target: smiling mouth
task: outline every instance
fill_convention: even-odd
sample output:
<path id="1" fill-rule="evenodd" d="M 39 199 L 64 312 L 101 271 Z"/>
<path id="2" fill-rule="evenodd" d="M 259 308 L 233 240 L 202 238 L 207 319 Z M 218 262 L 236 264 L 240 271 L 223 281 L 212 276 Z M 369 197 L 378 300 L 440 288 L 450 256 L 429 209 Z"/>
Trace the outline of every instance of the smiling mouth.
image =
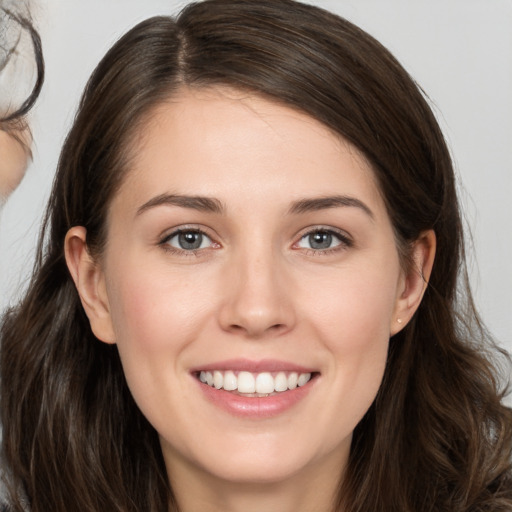
<path id="1" fill-rule="evenodd" d="M 279 372 L 266 372 L 254 373 L 246 371 L 225 371 L 215 370 L 213 371 L 204 371 L 196 372 L 196 376 L 202 383 L 219 390 L 227 391 L 245 397 L 263 397 L 272 396 L 292 390 L 305 385 L 317 374 L 313 373 L 305 373 L 281 371 Z"/>

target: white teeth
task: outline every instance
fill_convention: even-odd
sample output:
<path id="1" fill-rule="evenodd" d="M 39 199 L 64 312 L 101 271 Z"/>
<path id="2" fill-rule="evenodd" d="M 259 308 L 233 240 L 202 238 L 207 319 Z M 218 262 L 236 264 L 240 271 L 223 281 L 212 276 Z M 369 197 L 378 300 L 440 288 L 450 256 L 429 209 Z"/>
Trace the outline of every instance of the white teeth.
<path id="1" fill-rule="evenodd" d="M 310 374 L 300 374 L 298 378 L 298 380 L 297 385 L 300 387 L 305 385 L 310 379 Z"/>
<path id="2" fill-rule="evenodd" d="M 294 372 L 288 376 L 288 388 L 291 390 L 296 388 L 297 387 L 298 379 L 298 374 Z"/>
<path id="3" fill-rule="evenodd" d="M 227 391 L 232 391 L 237 389 L 238 387 L 238 380 L 236 375 L 231 371 L 227 371 L 226 373 L 225 371 L 224 377 L 223 388 Z"/>
<path id="4" fill-rule="evenodd" d="M 213 376 L 213 383 L 215 388 L 218 389 L 222 388 L 223 386 L 223 374 L 219 371 L 214 371 Z"/>
<path id="5" fill-rule="evenodd" d="M 250 372 L 241 371 L 238 376 L 238 391 L 241 393 L 254 393 L 256 390 L 256 385 L 254 376 Z"/>
<path id="6" fill-rule="evenodd" d="M 288 390 L 288 380 L 286 375 L 284 372 L 280 372 L 276 375 L 275 380 L 275 391 L 280 392 Z"/>
<path id="7" fill-rule="evenodd" d="M 201 371 L 199 374 L 199 380 L 204 383 L 217 389 L 223 389 L 227 391 L 237 391 L 243 394 L 254 394 L 267 395 L 276 392 L 282 392 L 304 386 L 311 378 L 311 373 L 302 373 L 292 372 L 288 374 L 283 371 L 273 375 L 269 372 L 264 372 L 256 374 L 245 371 L 240 371 L 237 376 L 232 370 L 224 372 L 217 370 L 213 371 Z"/>
<path id="8" fill-rule="evenodd" d="M 256 393 L 270 393 L 274 392 L 275 384 L 274 379 L 270 373 L 261 373 L 257 375 L 256 380 Z"/>

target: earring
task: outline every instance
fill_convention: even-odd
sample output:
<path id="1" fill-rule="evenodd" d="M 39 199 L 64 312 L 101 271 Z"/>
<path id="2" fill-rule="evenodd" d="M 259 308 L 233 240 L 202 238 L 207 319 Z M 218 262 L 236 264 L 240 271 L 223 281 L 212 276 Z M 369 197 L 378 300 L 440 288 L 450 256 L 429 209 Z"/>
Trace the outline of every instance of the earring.
<path id="1" fill-rule="evenodd" d="M 401 318 L 397 318 L 397 323 L 401 324 L 402 323 L 402 319 Z"/>

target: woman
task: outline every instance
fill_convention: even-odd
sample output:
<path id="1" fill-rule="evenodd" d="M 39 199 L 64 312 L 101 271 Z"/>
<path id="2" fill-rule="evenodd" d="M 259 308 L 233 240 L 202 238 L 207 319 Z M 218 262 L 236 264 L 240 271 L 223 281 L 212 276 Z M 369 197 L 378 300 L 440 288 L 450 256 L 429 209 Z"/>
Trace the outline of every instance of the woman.
<path id="1" fill-rule="evenodd" d="M 210 0 L 186 7 L 177 19 L 154 17 L 131 30 L 108 52 L 91 77 L 61 156 L 32 283 L 22 303 L 8 314 L 2 331 L 2 416 L 11 510 L 23 510 L 23 496 L 32 510 L 187 511 L 207 510 L 334 511 L 506 511 L 512 506 L 511 413 L 500 403 L 503 395 L 494 361 L 497 353 L 477 318 L 464 277 L 462 231 L 449 152 L 431 110 L 410 77 L 379 43 L 346 21 L 317 8 L 287 0 Z"/>
<path id="2" fill-rule="evenodd" d="M 22 105 L 10 111 L 6 101 L 13 98 L 3 98 L 0 113 L 0 206 L 17 186 L 23 177 L 30 154 L 31 135 L 25 117 L 35 102 L 40 92 L 44 79 L 44 65 L 40 37 L 28 19 L 5 8 L 1 2 L 0 7 L 0 25 L 2 29 L 0 71 L 4 72 L 16 52 L 20 42 L 19 31 L 27 31 L 31 38 L 37 69 L 37 75 L 35 83 L 29 96 L 23 101 Z M 17 33 L 18 37 L 11 41 L 13 33 Z M 19 30 L 13 31 L 12 26 L 17 26 Z"/>

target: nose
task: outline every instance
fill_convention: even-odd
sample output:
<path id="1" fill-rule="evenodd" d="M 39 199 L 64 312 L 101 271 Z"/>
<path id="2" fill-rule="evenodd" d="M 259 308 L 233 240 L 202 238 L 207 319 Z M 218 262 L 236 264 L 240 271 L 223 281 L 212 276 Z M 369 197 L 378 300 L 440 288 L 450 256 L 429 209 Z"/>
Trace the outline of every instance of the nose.
<path id="1" fill-rule="evenodd" d="M 281 335 L 293 329 L 296 320 L 295 311 L 292 300 L 292 285 L 283 264 L 269 249 L 258 253 L 240 255 L 235 261 L 230 263 L 226 278 L 223 282 L 223 299 L 219 315 L 219 322 L 222 328 L 227 331 L 241 334 L 249 338 L 260 338 L 271 335 Z"/>

